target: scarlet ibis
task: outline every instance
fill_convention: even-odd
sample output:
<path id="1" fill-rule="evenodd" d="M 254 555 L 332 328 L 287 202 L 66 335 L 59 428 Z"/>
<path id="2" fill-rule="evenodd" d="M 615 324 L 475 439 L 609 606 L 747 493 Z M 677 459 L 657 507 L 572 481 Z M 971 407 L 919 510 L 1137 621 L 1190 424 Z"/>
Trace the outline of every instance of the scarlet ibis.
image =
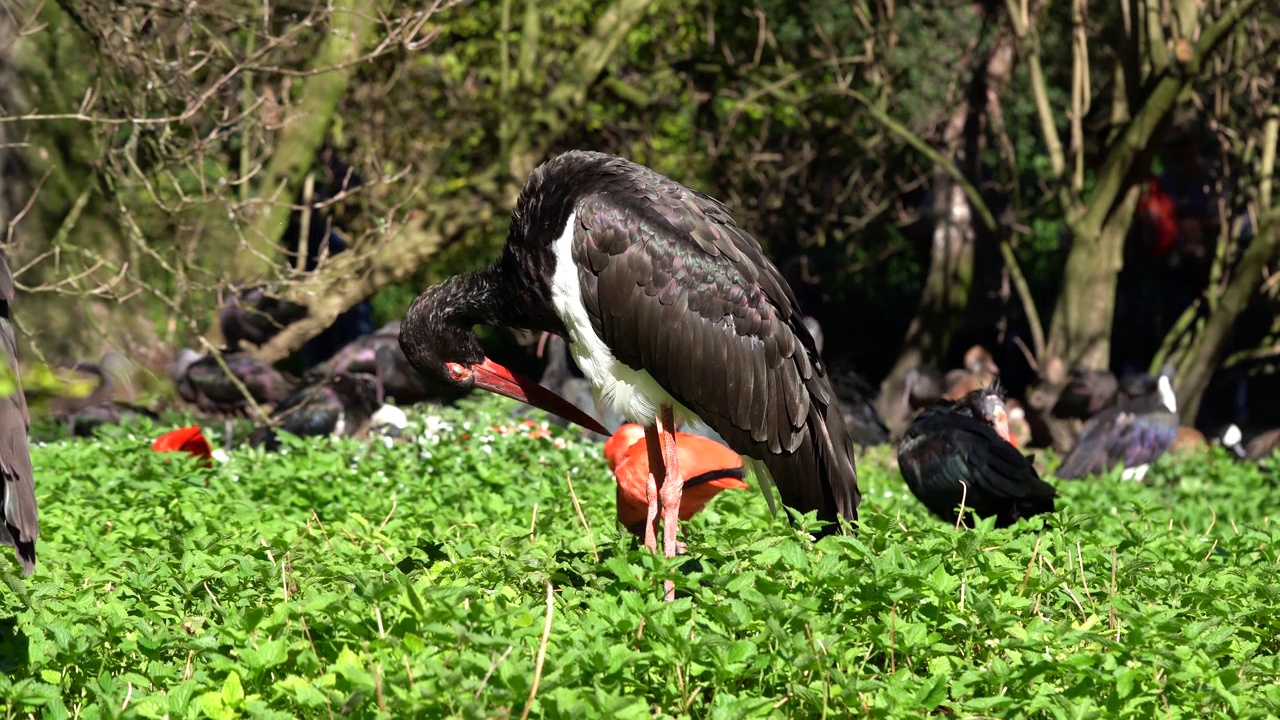
<path id="1" fill-rule="evenodd" d="M 619 522 L 633 534 L 651 544 L 656 544 L 656 517 L 648 516 L 647 480 L 650 475 L 649 455 L 644 428 L 634 423 L 626 423 L 604 444 L 604 452 L 617 483 L 617 514 Z M 688 520 L 700 511 L 721 491 L 731 489 L 745 489 L 743 460 L 737 453 L 722 444 L 702 436 L 677 431 L 675 440 L 681 471 L 685 476 L 679 515 L 680 520 Z"/>
<path id="2" fill-rule="evenodd" d="M 200 426 L 190 426 L 167 432 L 156 438 L 152 446 L 155 451 L 164 453 L 169 452 L 185 452 L 193 457 L 204 460 L 207 466 L 212 466 L 212 449 L 208 441 L 203 435 Z"/>
<path id="3" fill-rule="evenodd" d="M 468 386 L 492 378 L 496 365 L 484 356 L 472 328 L 479 323 L 551 332 L 567 338 L 574 358 L 602 404 L 646 428 L 646 441 L 663 468 L 653 487 L 661 486 L 665 554 L 673 557 L 683 481 L 674 439 L 676 419 L 704 421 L 735 451 L 752 459 L 763 487 L 774 483 L 784 504 L 802 513 L 815 511 L 827 534 L 838 530 L 837 517 L 855 521 L 860 498 L 850 440 L 827 371 L 805 326 L 796 298 L 757 241 L 736 223 L 725 205 L 635 162 L 597 152 L 569 151 L 546 162 L 533 171 L 517 201 L 503 254 L 493 267 L 451 278 L 425 291 L 413 303 L 404 320 L 399 341 L 418 371 Z"/>
<path id="4" fill-rule="evenodd" d="M 29 418 L 26 400 L 21 388 L 16 339 L 11 313 L 11 304 L 16 296 L 14 280 L 5 254 L 0 249 L 0 341 L 9 376 L 15 387 L 0 399 L 0 505 L 3 509 L 3 521 L 0 525 L 0 543 L 14 547 L 26 578 L 33 573 L 36 562 L 35 544 L 39 533 L 37 504 L 34 487 L 34 476 L 28 447 Z"/>
<path id="5" fill-rule="evenodd" d="M 250 445 L 263 446 L 271 450 L 280 448 L 276 428 L 298 436 L 317 436 L 332 435 L 342 437 L 361 436 L 369 429 L 374 415 L 381 405 L 377 398 L 375 382 L 370 376 L 347 373 L 336 373 L 323 381 L 300 388 L 279 403 L 271 414 L 272 424 L 258 427 L 249 436 Z"/>
<path id="6" fill-rule="evenodd" d="M 979 517 L 996 516 L 996 527 L 1006 527 L 1023 518 L 1054 511 L 1056 490 L 1037 475 L 1030 458 L 1022 454 L 1010 441 L 1007 413 L 1000 390 L 989 387 L 975 390 L 958 400 L 942 400 L 923 409 L 910 425 L 898 446 L 899 467 L 909 489 L 935 515 L 950 523 L 956 523 L 959 517 L 957 508 L 962 504 Z"/>
<path id="7" fill-rule="evenodd" d="M 1087 420 L 1101 412 L 1116 402 L 1119 389 L 1119 382 L 1113 373 L 1078 365 L 1072 368 L 1067 384 L 1051 412 L 1057 418 Z"/>
<path id="8" fill-rule="evenodd" d="M 1141 480 L 1147 472 L 1149 464 L 1165 453 L 1177 437 L 1179 424 L 1176 400 L 1167 371 L 1155 379 L 1146 374 L 1124 378 L 1121 382 L 1121 399 L 1119 403 L 1092 417 L 1085 425 L 1077 442 L 1065 456 L 1056 473 L 1059 478 L 1074 479 L 1106 472 L 1118 464 L 1123 464 L 1122 478 Z"/>

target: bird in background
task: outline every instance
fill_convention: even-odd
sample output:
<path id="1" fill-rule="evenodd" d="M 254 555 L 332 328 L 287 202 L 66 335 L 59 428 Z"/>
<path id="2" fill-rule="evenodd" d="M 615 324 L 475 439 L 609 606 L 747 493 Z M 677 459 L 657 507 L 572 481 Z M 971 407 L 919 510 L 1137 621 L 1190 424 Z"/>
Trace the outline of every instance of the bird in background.
<path id="1" fill-rule="evenodd" d="M 912 494 L 940 519 L 957 525 L 960 521 L 960 505 L 980 517 L 996 516 L 996 527 L 1008 527 L 1020 519 L 1055 511 L 1056 490 L 1038 475 L 1030 457 L 1023 455 L 1012 442 L 1002 393 L 997 386 L 975 389 L 958 400 L 941 400 L 921 410 L 909 426 L 898 446 L 898 460 L 901 473 Z"/>
<path id="2" fill-rule="evenodd" d="M 1122 378 L 1118 403 L 1097 414 L 1087 421 L 1076 443 L 1064 457 L 1055 474 L 1060 479 L 1075 479 L 1106 473 L 1117 465 L 1123 465 L 1122 479 L 1143 479 L 1151 463 L 1168 451 L 1178 436 L 1179 422 L 1176 397 L 1172 388 L 1172 368 L 1167 366 L 1159 377 L 1143 374 Z"/>
<path id="3" fill-rule="evenodd" d="M 741 457 L 725 445 L 700 435 L 676 432 L 676 444 L 681 470 L 685 477 L 679 516 L 680 520 L 687 521 L 700 511 L 720 492 L 731 489 L 746 489 L 745 472 Z M 650 456 L 643 426 L 628 422 L 603 444 L 604 453 L 617 484 L 617 519 L 624 527 L 638 538 L 656 534 L 656 517 L 649 515 L 650 504 L 647 494 L 647 480 L 650 475 Z"/>
<path id="4" fill-rule="evenodd" d="M 760 246 L 720 202 L 629 160 L 597 152 L 569 151 L 535 168 L 519 195 L 501 258 L 491 267 L 451 278 L 425 291 L 413 302 L 402 324 L 400 340 L 408 358 L 420 372 L 465 386 L 481 387 L 529 402 L 536 386 L 522 384 L 484 355 L 472 326 L 483 324 L 551 332 L 567 338 L 573 358 L 603 404 L 643 427 L 655 460 L 648 490 L 652 513 L 661 502 L 664 555 L 676 555 L 676 529 L 684 484 L 675 437 L 677 419 L 704 422 L 735 451 L 749 459 L 762 487 L 776 489 L 784 505 L 801 513 L 815 512 L 823 535 L 839 531 L 838 518 L 855 523 L 860 497 L 850 438 L 826 369 L 804 324 L 796 298 Z M 584 427 L 609 435 L 574 406 L 543 389 Z M 656 538 L 646 538 L 646 546 L 656 550 Z"/>
<path id="5" fill-rule="evenodd" d="M 943 383 L 943 399 L 957 400 L 976 390 L 989 386 L 997 380 L 999 369 L 989 351 L 981 345 L 974 345 L 965 352 L 963 367 L 946 372 Z"/>
<path id="6" fill-rule="evenodd" d="M 25 578 L 33 574 L 36 564 L 36 541 L 39 534 L 37 501 L 35 494 L 34 475 L 30 457 L 28 435 L 30 423 L 26 399 L 22 392 L 15 331 L 11 314 L 12 304 L 16 296 L 16 287 L 5 253 L 0 249 L 0 344 L 6 365 L 5 378 L 14 386 L 0 398 L 0 506 L 3 510 L 3 521 L 0 525 L 0 543 L 14 547 Z"/>

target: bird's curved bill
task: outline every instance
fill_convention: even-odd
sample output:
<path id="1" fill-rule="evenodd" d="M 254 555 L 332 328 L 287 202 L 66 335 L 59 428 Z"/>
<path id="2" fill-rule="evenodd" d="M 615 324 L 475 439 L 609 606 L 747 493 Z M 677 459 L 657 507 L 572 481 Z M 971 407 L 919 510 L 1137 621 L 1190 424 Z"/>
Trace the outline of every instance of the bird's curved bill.
<path id="1" fill-rule="evenodd" d="M 556 415 L 591 431 L 607 436 L 612 434 L 594 418 L 565 399 L 528 378 L 519 375 L 486 357 L 483 362 L 471 366 L 475 386 L 494 393 L 535 407 Z"/>

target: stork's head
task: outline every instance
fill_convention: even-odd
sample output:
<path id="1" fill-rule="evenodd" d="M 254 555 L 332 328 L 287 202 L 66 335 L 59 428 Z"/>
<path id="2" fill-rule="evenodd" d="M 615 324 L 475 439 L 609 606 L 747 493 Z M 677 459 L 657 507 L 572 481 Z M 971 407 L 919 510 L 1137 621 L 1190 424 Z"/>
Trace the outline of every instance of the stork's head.
<path id="1" fill-rule="evenodd" d="M 421 375 L 439 379 L 462 390 L 478 388 L 542 409 L 602 435 L 610 434 L 598 421 L 563 398 L 532 380 L 517 374 L 485 356 L 474 331 L 474 325 L 490 320 L 495 314 L 495 308 L 485 306 L 496 296 L 490 277 L 483 272 L 456 276 L 425 291 L 412 304 L 401 323 L 399 342 L 408 360 Z"/>

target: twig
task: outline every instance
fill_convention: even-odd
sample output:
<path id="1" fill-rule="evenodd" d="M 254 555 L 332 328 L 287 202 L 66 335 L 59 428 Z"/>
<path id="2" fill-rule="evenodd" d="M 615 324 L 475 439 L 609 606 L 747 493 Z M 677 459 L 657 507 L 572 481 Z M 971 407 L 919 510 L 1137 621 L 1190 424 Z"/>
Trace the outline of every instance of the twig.
<path id="1" fill-rule="evenodd" d="M 522 720 L 527 720 L 541 680 L 553 617 L 554 605 L 554 589 L 551 582 L 548 578 L 546 582 L 547 598 L 546 603 L 547 607 L 544 628 L 535 664 L 535 670 L 530 692 L 520 718 Z"/>
<path id="2" fill-rule="evenodd" d="M 571 479 L 570 473 L 566 470 L 566 479 L 574 508 L 580 521 L 585 528 L 595 563 L 599 563 L 599 556 L 594 541 L 592 532 L 582 510 Z"/>
<path id="3" fill-rule="evenodd" d="M 496 670 L 505 660 L 514 649 L 514 645 L 509 645 L 507 649 L 499 656 L 491 662 L 491 665 L 482 680 L 479 686 L 473 695 L 473 699 L 478 699 L 481 693 L 486 686 L 491 677 Z"/>

